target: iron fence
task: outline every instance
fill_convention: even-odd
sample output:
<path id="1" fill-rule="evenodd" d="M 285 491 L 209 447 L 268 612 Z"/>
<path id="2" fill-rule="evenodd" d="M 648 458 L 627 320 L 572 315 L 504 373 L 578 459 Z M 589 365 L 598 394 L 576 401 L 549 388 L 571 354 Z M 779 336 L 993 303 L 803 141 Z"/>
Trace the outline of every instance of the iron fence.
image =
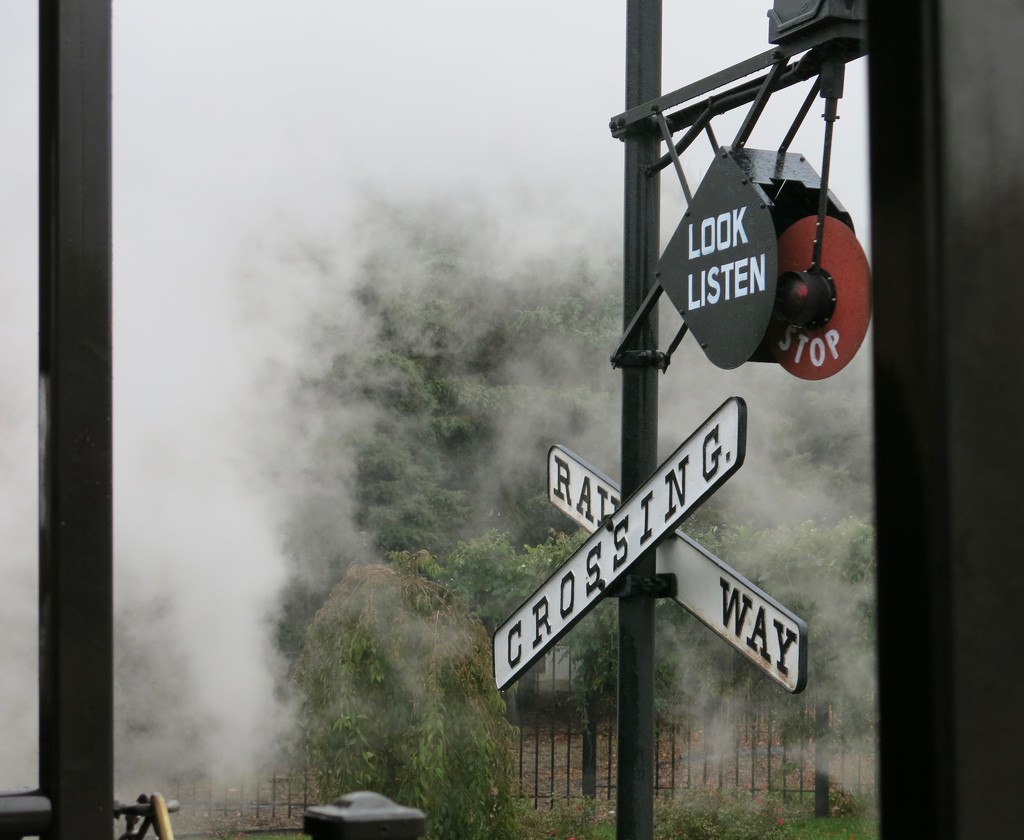
<path id="1" fill-rule="evenodd" d="M 772 709 L 736 705 L 709 717 L 661 715 L 657 721 L 654 776 L 655 795 L 670 797 L 683 790 L 714 788 L 747 791 L 753 796 L 771 793 L 784 799 L 814 796 L 817 774 L 824 773 L 829 789 L 859 796 L 872 795 L 875 787 L 875 743 L 870 732 L 851 737 L 845 732 L 841 710 L 828 707 L 828 727 L 815 736 L 798 734 L 801 729 L 813 733 L 819 720 L 813 704 L 808 704 L 806 725 L 784 725 Z M 606 800 L 615 800 L 617 741 L 615 715 L 603 715 L 593 728 L 594 749 L 589 769 L 594 779 L 585 786 L 584 740 L 588 737 L 580 716 L 569 715 L 566 710 L 551 710 L 550 705 L 519 714 L 517 752 L 519 790 L 539 807 L 586 795 Z"/>
<path id="2" fill-rule="evenodd" d="M 867 697 L 850 709 L 811 692 L 796 696 L 780 692 L 764 692 L 749 688 L 714 698 L 681 703 L 678 711 L 662 710 L 656 721 L 654 795 L 668 798 L 683 790 L 716 788 L 749 791 L 752 796 L 772 794 L 784 799 L 814 797 L 816 788 L 863 797 L 875 794 L 876 733 L 873 697 Z M 556 649 L 521 680 L 516 691 L 508 695 L 509 720 L 518 727 L 518 784 L 521 795 L 531 798 L 536 808 L 552 804 L 557 800 L 588 796 L 611 801 L 616 798 L 617 712 L 613 698 L 586 698 L 576 689 L 571 658 Z"/>
<path id="3" fill-rule="evenodd" d="M 262 830 L 301 830 L 304 811 L 309 807 L 322 804 L 317 796 L 313 773 L 304 767 L 266 769 L 228 780 L 205 777 L 172 780 L 163 789 L 164 796 L 178 800 L 179 810 L 172 816 L 176 835 L 250 832 Z"/>
<path id="4" fill-rule="evenodd" d="M 876 787 L 875 731 L 854 713 L 848 721 L 841 706 L 787 697 L 783 711 L 772 703 L 741 698 L 721 698 L 703 708 L 674 714 L 664 711 L 657 719 L 654 777 L 654 790 L 657 797 L 672 797 L 687 789 L 731 789 L 750 793 L 754 797 L 770 794 L 789 800 L 813 797 L 822 773 L 829 791 L 871 797 Z M 509 705 L 509 718 L 516 728 L 516 783 L 519 793 L 540 808 L 553 806 L 556 802 L 589 796 L 613 804 L 616 797 L 616 714 L 613 702 L 592 701 L 584 708 L 568 686 L 551 685 L 548 690 L 521 691 Z M 202 778 L 172 781 L 161 791 L 181 804 L 174 821 L 178 834 L 300 829 L 305 808 L 321 803 L 312 771 L 303 766 L 282 769 L 270 769 L 230 781 Z"/>

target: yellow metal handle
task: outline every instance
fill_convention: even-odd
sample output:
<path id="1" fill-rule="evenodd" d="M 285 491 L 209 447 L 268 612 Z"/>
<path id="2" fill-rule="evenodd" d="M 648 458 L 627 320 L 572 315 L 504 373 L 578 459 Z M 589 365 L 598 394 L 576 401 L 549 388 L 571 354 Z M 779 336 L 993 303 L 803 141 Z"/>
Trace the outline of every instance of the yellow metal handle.
<path id="1" fill-rule="evenodd" d="M 153 820 L 156 833 L 160 840 L 174 840 L 174 835 L 170 820 L 169 811 L 166 802 L 160 793 L 153 793 L 150 797 L 150 803 L 153 813 Z"/>

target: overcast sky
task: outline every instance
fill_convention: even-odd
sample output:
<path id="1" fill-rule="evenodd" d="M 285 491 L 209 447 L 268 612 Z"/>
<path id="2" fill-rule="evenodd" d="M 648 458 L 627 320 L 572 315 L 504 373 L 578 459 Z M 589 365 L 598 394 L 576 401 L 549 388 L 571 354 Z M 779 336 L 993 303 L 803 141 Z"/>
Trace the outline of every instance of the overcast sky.
<path id="1" fill-rule="evenodd" d="M 283 574 L 275 543 L 274 514 L 247 459 L 262 425 L 273 424 L 275 407 L 264 386 L 267 365 L 295 366 L 294 336 L 317 291 L 256 264 L 268 244 L 347 231 L 363 197 L 373 194 L 395 202 L 468 198 L 488 205 L 508 227 L 536 236 L 577 226 L 620 236 L 622 145 L 608 135 L 607 119 L 623 110 L 625 3 L 606 0 L 463 0 L 354 2 L 350 0 L 202 0 L 117 0 L 114 4 L 114 237 L 116 524 L 120 590 L 151 594 L 154 568 L 169 570 L 171 580 L 202 579 L 175 628 L 216 619 L 225 649 L 191 653 L 198 691 L 208 691 L 211 719 L 229 727 L 232 682 L 267 691 L 265 640 L 244 642 L 261 631 L 253 611 L 270 602 Z M 22 669 L 27 679 L 2 681 L 0 716 L 27 715 L 30 723 L 15 734 L 34 753 L 36 395 L 36 5 L 0 0 L 0 395 L 1 572 L 11 593 L 0 608 L 0 659 Z M 671 90 L 767 49 L 767 2 L 674 0 L 665 3 L 663 90 Z M 865 233 L 867 223 L 865 66 L 862 60 L 850 68 L 836 136 L 832 186 Z M 774 98 L 750 147 L 778 145 L 803 95 L 803 88 Z M 822 126 L 815 108 L 794 148 L 819 166 Z M 674 228 L 682 194 L 670 168 L 663 180 L 665 225 Z M 238 733 L 276 711 L 268 693 L 253 700 Z M 224 650 L 247 646 L 226 683 L 220 680 Z M 695 183 L 706 164 L 706 150 L 683 160 Z M 0 785 L 27 785 L 23 765 L 8 779 L 0 762 Z M 238 615 L 224 601 L 225 590 L 246 608 Z"/>

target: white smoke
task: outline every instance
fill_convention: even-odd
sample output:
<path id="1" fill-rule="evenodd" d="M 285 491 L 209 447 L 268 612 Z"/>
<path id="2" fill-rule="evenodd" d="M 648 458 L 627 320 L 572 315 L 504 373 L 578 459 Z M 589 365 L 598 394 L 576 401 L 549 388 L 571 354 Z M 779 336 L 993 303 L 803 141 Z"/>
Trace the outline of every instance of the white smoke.
<path id="1" fill-rule="evenodd" d="M 285 511 L 299 497 L 318 507 L 324 538 L 356 557 L 365 547 L 351 526 L 346 464 L 337 464 L 337 481 L 315 485 L 309 444 L 329 421 L 312 406 L 295 405 L 294 381 L 320 372 L 338 346 L 325 335 L 333 329 L 355 344 L 370 326 L 354 320 L 347 285 L 367 244 L 353 216 L 372 194 L 389 206 L 481 202 L 480 218 L 496 219 L 485 253 L 502 280 L 516 281 L 504 266 L 545 260 L 600 238 L 598 261 L 617 251 L 622 145 L 607 134 L 607 118 L 622 109 L 623 15 L 619 5 L 531 0 L 507 11 L 463 0 L 424 4 L 340 4 L 323 0 L 248 3 L 244 9 L 177 0 L 114 4 L 114 419 L 118 733 L 118 765 L 121 776 L 184 763 L 201 767 L 252 763 L 285 743 L 291 703 L 276 691 L 283 666 L 274 649 L 273 609 L 289 570 L 282 528 Z M 0 568 L 7 594 L 0 616 L 0 656 L 7 675 L 0 690 L 0 716 L 6 721 L 0 753 L 0 786 L 33 785 L 36 744 L 36 426 L 35 9 L 21 3 L 0 6 L 0 107 L 0 224 L 4 244 L 0 270 L 0 480 L 3 490 Z M 701 20 L 666 8 L 665 90 L 764 49 L 764 16 L 737 0 L 735 17 L 721 4 Z M 663 443 L 671 448 L 722 400 L 690 380 L 682 353 L 664 379 Z M 750 28 L 718 40 L 707 33 L 750 16 Z M 594 441 L 583 453 L 611 472 Z M 663 347 L 674 328 L 671 311 L 663 316 Z M 679 204 L 666 180 L 666 211 Z M 549 371 L 522 370 L 523 378 L 544 377 Z M 518 441 L 497 454 L 514 457 Z"/>

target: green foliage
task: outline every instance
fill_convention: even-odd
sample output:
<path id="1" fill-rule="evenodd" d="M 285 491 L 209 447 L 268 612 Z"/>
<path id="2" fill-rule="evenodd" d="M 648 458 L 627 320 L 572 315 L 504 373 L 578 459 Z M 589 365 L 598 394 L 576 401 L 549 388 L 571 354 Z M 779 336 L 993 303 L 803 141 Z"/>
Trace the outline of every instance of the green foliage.
<path id="1" fill-rule="evenodd" d="M 843 724 L 848 735 L 864 734 L 874 717 L 873 697 L 875 682 L 875 595 L 874 591 L 875 527 L 863 518 L 849 517 L 832 526 L 810 522 L 787 524 L 764 530 L 736 529 L 723 536 L 723 551 L 742 569 L 753 569 L 756 583 L 807 621 L 810 633 L 808 671 L 815 692 L 844 707 Z"/>
<path id="2" fill-rule="evenodd" d="M 368 202 L 359 234 L 365 250 L 353 276 L 330 278 L 332 284 L 349 290 L 347 316 L 363 326 L 357 331 L 341 328 L 327 312 L 318 313 L 308 336 L 322 367 L 296 383 L 295 401 L 303 410 L 306 437 L 297 441 L 305 470 L 284 531 L 294 571 L 282 601 L 278 641 L 290 657 L 315 610 L 351 561 L 394 552 L 426 552 L 444 559 L 460 545 L 496 528 L 508 535 L 512 546 L 544 544 L 552 528 L 564 528 L 567 522 L 546 502 L 542 464 L 551 442 L 608 423 L 609 405 L 617 405 L 619 378 L 609 371 L 608 353 L 622 330 L 617 271 L 590 256 L 599 249 L 537 257 L 506 253 L 491 218 L 450 205 Z"/>
<path id="3" fill-rule="evenodd" d="M 876 818 L 868 816 L 859 817 L 834 817 L 826 819 L 810 817 L 798 817 L 786 822 L 786 833 L 782 836 L 796 840 L 876 840 L 879 836 L 879 826 Z"/>
<path id="4" fill-rule="evenodd" d="M 606 598 L 595 606 L 586 619 L 563 640 L 562 644 L 570 654 L 574 668 L 572 690 L 579 707 L 582 711 L 586 706 L 587 698 L 590 693 L 610 698 L 615 696 L 618 683 L 618 604 L 614 598 Z"/>
<path id="5" fill-rule="evenodd" d="M 808 690 L 842 712 L 832 722 L 848 736 L 872 735 L 875 715 L 873 697 L 875 684 L 874 527 L 865 517 L 847 517 L 839 521 L 782 523 L 771 527 L 742 526 L 734 527 L 714 526 L 691 534 L 701 543 L 803 619 L 808 625 Z M 771 704 L 783 727 L 807 722 L 805 695 L 785 695 L 688 613 L 659 604 L 658 615 L 663 684 L 659 690 L 660 702 L 678 712 L 718 706 L 727 698 L 748 699 Z"/>
<path id="6" fill-rule="evenodd" d="M 352 305 L 365 329 L 357 345 L 338 329 L 320 349 L 330 364 L 302 384 L 302 401 L 323 414 L 307 444 L 312 453 L 309 485 L 319 490 L 315 505 L 301 498 L 288 533 L 297 569 L 280 634 L 286 649 L 294 650 L 307 620 L 355 555 L 382 550 L 400 579 L 431 579 L 457 594 L 490 631 L 506 618 L 583 539 L 556 533 L 569 523 L 546 502 L 543 456 L 551 442 L 564 441 L 585 455 L 599 431 L 604 441 L 617 434 L 620 376 L 609 373 L 608 356 L 622 332 L 617 273 L 561 254 L 512 266 L 496 252 L 488 218 L 460 217 L 447 208 L 379 205 L 369 212 L 383 222 L 379 241 L 370 236 L 357 277 Z M 841 378 L 821 383 L 791 383 L 773 390 L 759 419 L 772 453 L 772 468 L 726 517 L 715 496 L 685 524 L 686 531 L 808 622 L 810 633 L 810 687 L 841 706 L 844 733 L 870 733 L 873 727 L 874 549 L 870 431 L 862 392 Z M 737 697 L 769 702 L 801 721 L 804 698 L 786 696 L 678 605 L 664 600 L 657 606 L 657 702 L 661 711 L 706 711 Z M 616 603 L 608 598 L 560 643 L 572 652 L 576 692 L 613 693 L 617 676 Z M 351 720 L 335 717 L 337 740 L 365 731 L 378 711 L 361 705 L 358 691 L 346 700 Z M 338 497 L 351 493 L 357 547 L 342 544 L 347 535 L 332 529 L 331 488 Z M 377 641 L 365 674 L 388 683 L 394 675 Z M 369 749 L 362 765 L 391 773 L 388 749 Z M 431 755 L 424 727 L 422 755 Z M 423 727 L 433 719 L 422 709 Z"/>
<path id="7" fill-rule="evenodd" d="M 560 532 L 552 532 L 543 543 L 515 548 L 506 533 L 490 531 L 479 537 L 462 542 L 443 560 L 431 559 L 431 563 L 419 562 L 417 570 L 442 583 L 463 598 L 491 633 L 504 620 L 583 543 L 587 535 L 582 530 L 570 535 Z M 617 629 L 615 604 L 611 598 L 601 603 L 560 643 L 572 658 L 574 670 L 573 690 L 582 710 L 587 692 L 614 694 L 617 676 Z M 407 564 L 413 560 L 408 553 L 390 555 L 391 561 Z"/>
<path id="8" fill-rule="evenodd" d="M 377 243 L 370 237 L 354 288 L 359 320 L 371 329 L 357 347 L 348 347 L 344 333 L 327 331 L 332 362 L 323 376 L 306 380 L 301 386 L 318 408 L 346 419 L 356 407 L 363 422 L 340 432 L 329 420 L 324 433 L 356 462 L 357 520 L 383 550 L 427 550 L 440 556 L 452 552 L 458 540 L 473 537 L 496 524 L 488 518 L 498 516 L 516 544 L 542 542 L 554 515 L 539 519 L 526 510 L 527 501 L 543 493 L 543 476 L 537 467 L 555 436 L 591 424 L 617 393 L 619 379 L 608 374 L 607 353 L 619 335 L 621 314 L 612 273 L 560 255 L 552 265 L 500 260 L 503 276 L 496 276 L 496 260 L 489 252 L 485 217 L 460 217 L 448 208 L 381 205 L 368 208 L 389 233 Z M 495 447 L 516 434 L 523 435 L 511 461 Z"/>
<path id="9" fill-rule="evenodd" d="M 829 791 L 829 814 L 834 817 L 862 817 L 870 815 L 873 810 L 873 805 L 865 798 L 847 792 L 837 787 L 832 787 Z"/>
<path id="10" fill-rule="evenodd" d="M 682 837 L 688 840 L 759 840 L 785 837 L 785 817 L 781 805 L 773 799 L 760 797 L 754 798 L 747 794 L 716 790 L 687 792 L 684 797 L 670 800 L 662 799 L 656 800 L 654 840 L 675 840 Z"/>
<path id="11" fill-rule="evenodd" d="M 541 838 L 555 838 L 559 840 L 612 840 L 615 836 L 615 825 L 614 812 L 608 802 L 598 802 L 593 799 L 560 800 L 541 804 L 536 809 L 531 799 L 520 800 L 517 822 L 517 837 L 523 840 L 537 840 Z"/>
<path id="12" fill-rule="evenodd" d="M 555 569 L 562 564 L 581 542 L 584 535 L 569 536 L 562 533 L 551 534 L 545 542 L 535 546 L 524 546 L 521 552 L 516 550 L 506 533 L 491 530 L 478 537 L 462 542 L 444 559 L 438 562 L 430 576 L 461 596 L 480 618 L 490 632 L 502 621 Z"/>
<path id="13" fill-rule="evenodd" d="M 466 520 L 468 511 L 462 491 L 447 489 L 443 486 L 443 468 L 436 452 L 418 450 L 398 439 L 382 434 L 367 434 L 353 437 L 357 450 L 356 462 L 361 482 L 365 483 L 361 496 L 363 506 L 356 523 L 363 529 L 375 534 L 377 543 L 385 551 L 410 547 L 442 550 L 449 546 L 453 527 Z"/>
<path id="14" fill-rule="evenodd" d="M 552 837 L 561 840 L 616 840 L 615 813 L 606 809 L 607 803 L 583 802 L 582 809 L 587 813 L 596 812 L 593 818 L 578 819 L 580 803 L 557 803 L 550 810 L 545 806 L 535 810 L 531 800 L 523 800 L 518 803 L 517 826 L 515 836 L 518 840 L 545 840 Z M 879 833 L 877 818 L 870 816 L 833 817 L 826 819 L 803 816 L 784 816 L 782 830 L 774 836 L 788 840 L 877 840 Z M 295 834 L 265 835 L 264 840 L 295 840 Z M 222 840 L 229 840 L 229 835 L 217 835 Z M 665 807 L 664 802 L 657 805 L 658 812 Z M 655 826 L 655 837 L 659 836 Z"/>
<path id="15" fill-rule="evenodd" d="M 775 391 L 765 405 L 771 429 L 770 444 L 772 456 L 771 469 L 759 477 L 757 497 L 777 500 L 757 515 L 743 518 L 744 524 L 760 527 L 772 527 L 788 521 L 811 519 L 834 524 L 844 517 L 869 519 L 873 511 L 873 451 L 867 383 L 852 385 L 845 374 L 812 385 L 794 380 Z"/>
<path id="16" fill-rule="evenodd" d="M 449 591 L 416 574 L 408 574 L 384 566 L 353 566 L 316 616 L 309 629 L 294 677 L 302 693 L 302 746 L 318 780 L 319 796 L 327 802 L 349 791 L 376 790 L 402 804 L 421 808 L 428 813 L 430 838 L 508 838 L 512 836 L 512 731 L 504 719 L 504 705 L 492 683 L 489 641 L 480 624 Z"/>
<path id="17" fill-rule="evenodd" d="M 758 840 L 765 837 L 786 840 L 876 840 L 879 835 L 877 819 L 869 814 L 854 816 L 833 816 L 826 819 L 808 817 L 804 808 L 781 807 L 776 799 L 751 798 L 749 793 L 743 794 L 718 791 L 692 791 L 673 799 L 655 799 L 654 840 Z M 614 840 L 617 834 L 613 803 L 586 799 L 543 803 L 535 809 L 530 799 L 519 802 L 516 837 L 520 840 L 555 838 L 559 840 Z"/>

